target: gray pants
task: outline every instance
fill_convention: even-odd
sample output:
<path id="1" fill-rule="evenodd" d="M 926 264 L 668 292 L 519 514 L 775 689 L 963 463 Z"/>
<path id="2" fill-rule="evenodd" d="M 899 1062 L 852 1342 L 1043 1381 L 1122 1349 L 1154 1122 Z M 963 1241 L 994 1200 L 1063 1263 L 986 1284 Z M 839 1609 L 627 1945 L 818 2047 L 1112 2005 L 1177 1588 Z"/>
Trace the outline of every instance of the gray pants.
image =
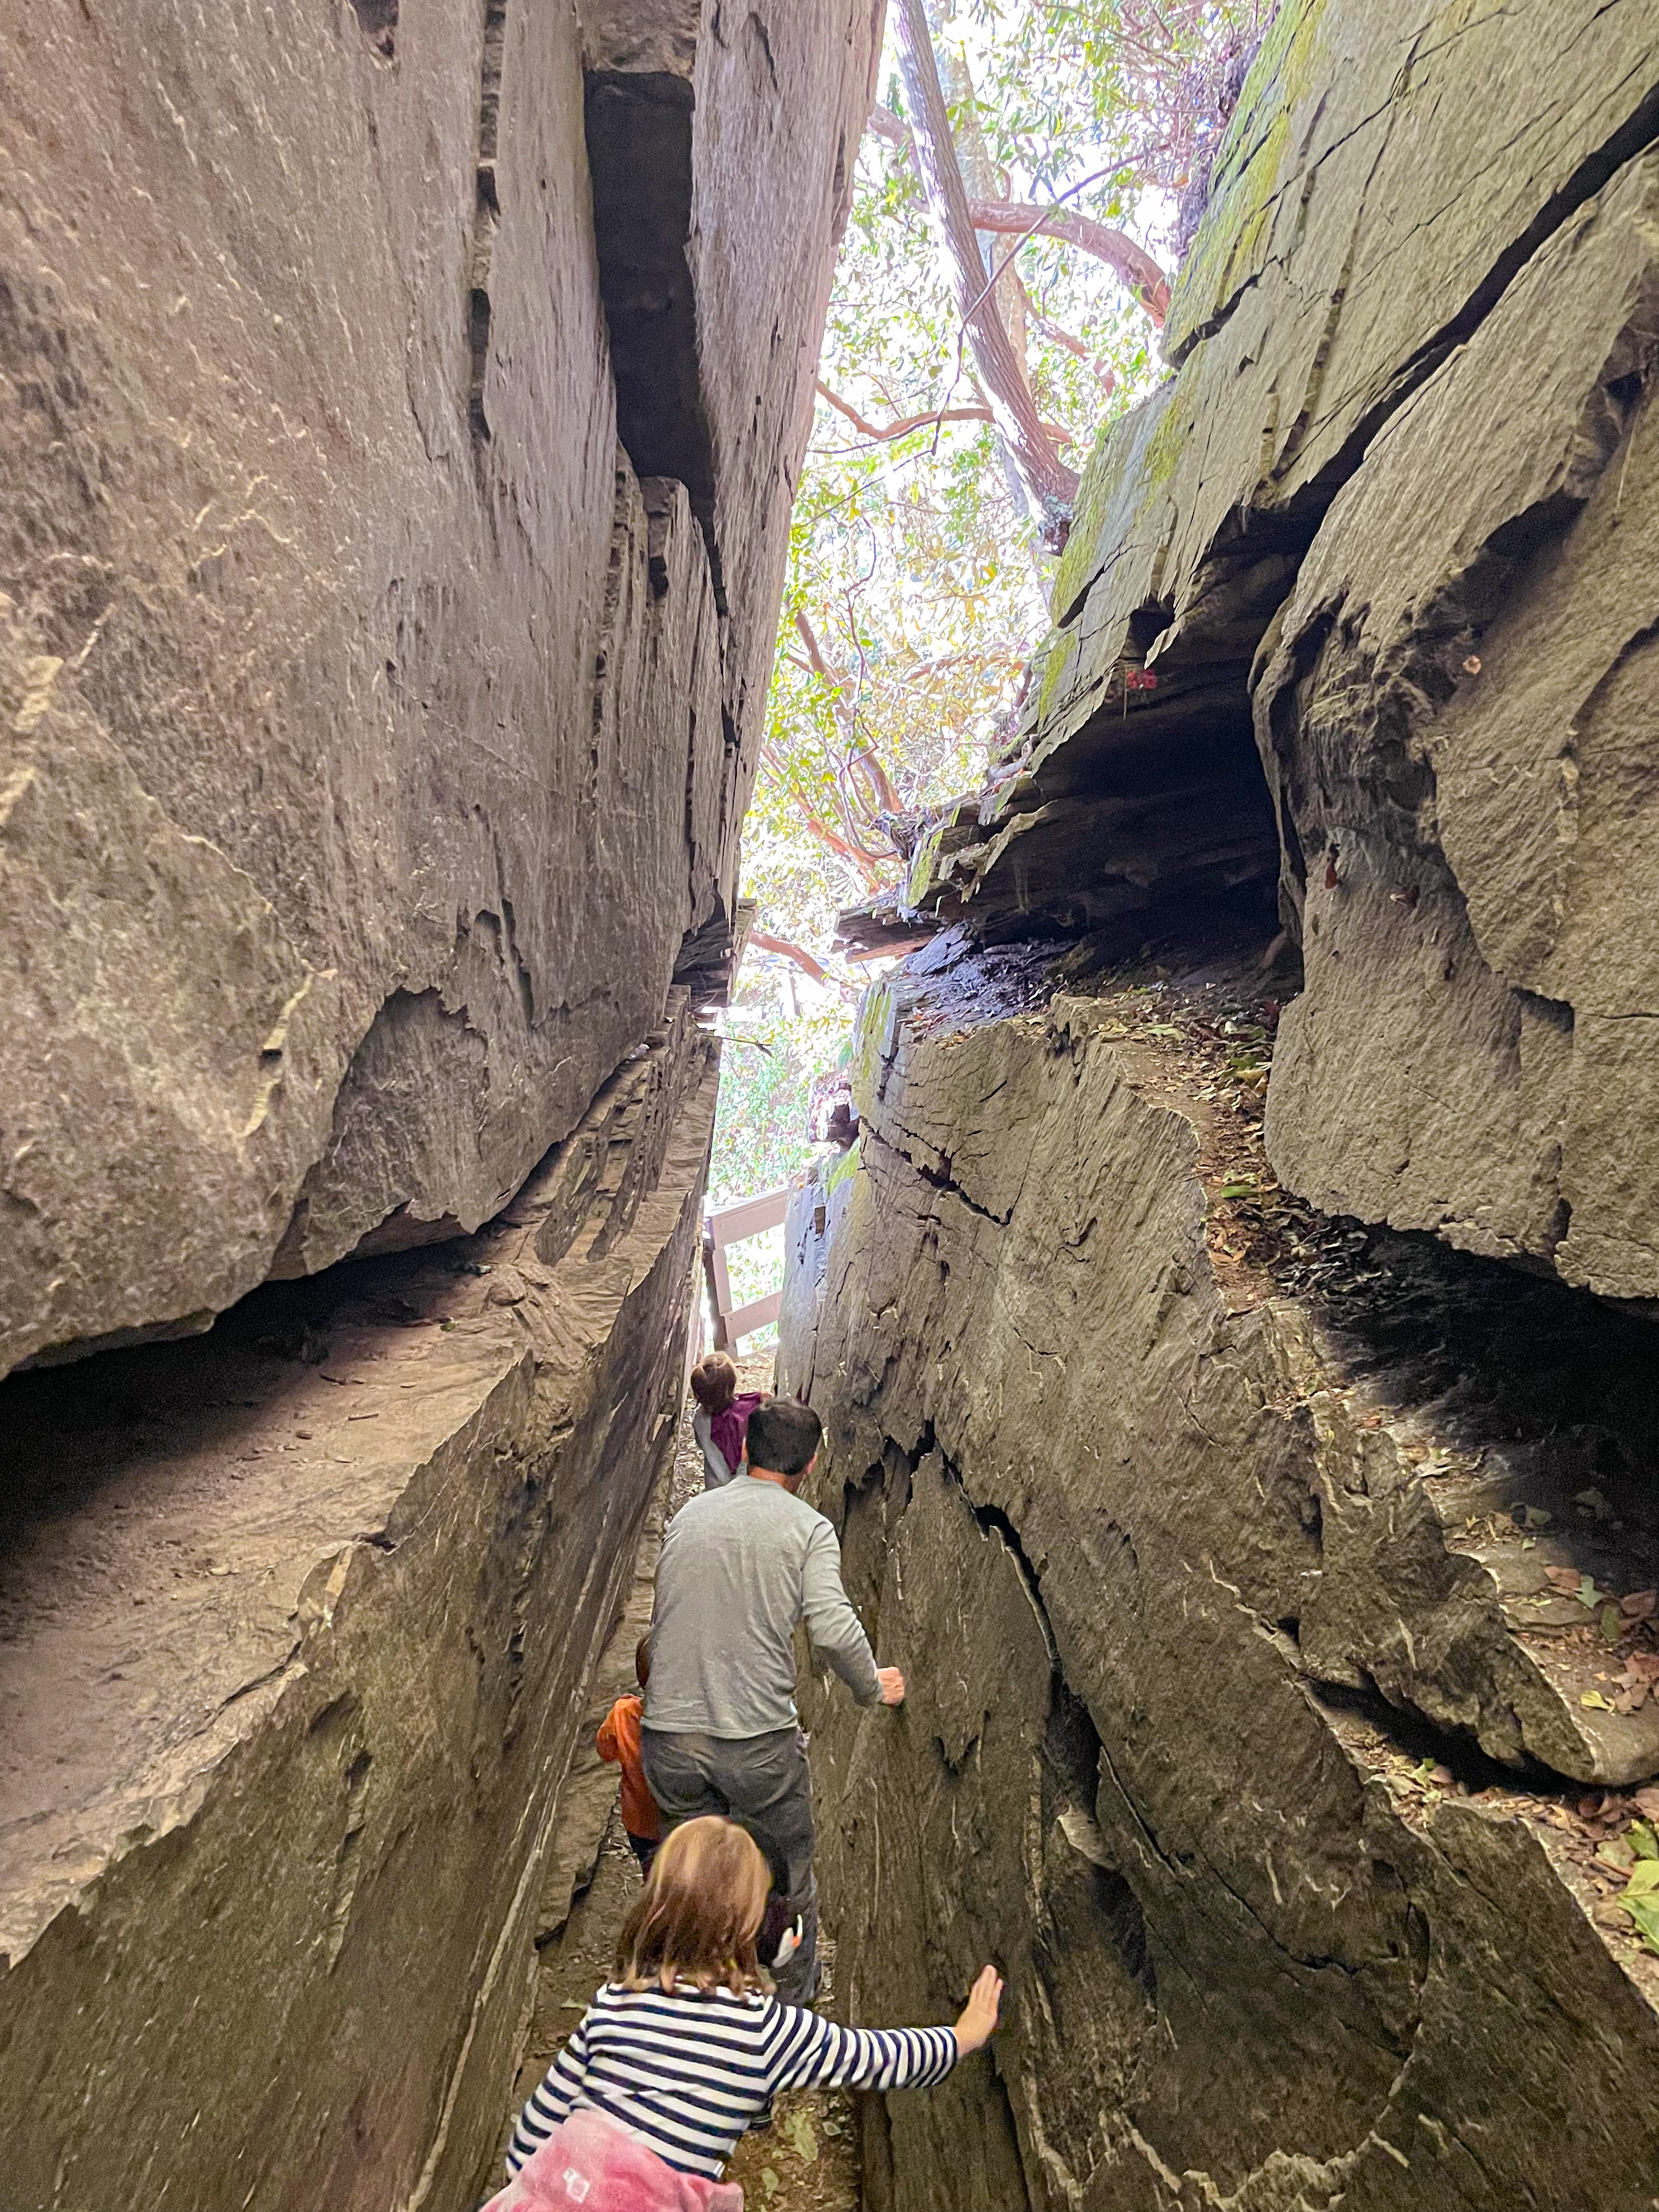
<path id="1" fill-rule="evenodd" d="M 669 1828 L 704 1815 L 728 1815 L 749 1830 L 785 1881 L 790 1908 L 803 1922 L 803 1941 L 795 1954 L 775 1974 L 777 1994 L 785 2002 L 809 2003 L 815 1991 L 817 1915 L 811 1785 L 804 1734 L 794 1727 L 739 1740 L 647 1729 L 641 1730 L 641 1761 L 645 1778 Z"/>

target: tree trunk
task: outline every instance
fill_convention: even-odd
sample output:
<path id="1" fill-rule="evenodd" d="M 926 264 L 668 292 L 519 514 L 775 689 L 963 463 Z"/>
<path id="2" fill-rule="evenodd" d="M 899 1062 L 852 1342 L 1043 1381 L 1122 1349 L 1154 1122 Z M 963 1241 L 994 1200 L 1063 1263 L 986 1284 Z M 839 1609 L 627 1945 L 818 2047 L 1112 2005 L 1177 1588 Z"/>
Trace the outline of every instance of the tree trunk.
<path id="1" fill-rule="evenodd" d="M 999 428 L 1037 511 L 1053 523 L 1069 509 L 1078 487 L 1078 477 L 1060 461 L 1042 424 L 1034 398 L 989 289 L 955 147 L 922 0 L 899 0 L 896 15 L 900 62 L 921 169 L 930 208 L 951 258 L 960 312 Z"/>
<path id="2" fill-rule="evenodd" d="M 976 93 L 965 51 L 945 33 L 955 15 L 950 0 L 928 0 L 927 16 L 938 67 L 948 107 L 957 111 L 952 137 L 969 201 L 993 204 L 1006 199 L 1006 189 L 992 162 L 978 114 Z M 1012 260 L 996 278 L 994 296 L 1017 359 L 1029 377 L 1024 289 L 1016 265 Z M 988 278 L 995 270 L 996 237 L 975 222 L 981 258 Z"/>

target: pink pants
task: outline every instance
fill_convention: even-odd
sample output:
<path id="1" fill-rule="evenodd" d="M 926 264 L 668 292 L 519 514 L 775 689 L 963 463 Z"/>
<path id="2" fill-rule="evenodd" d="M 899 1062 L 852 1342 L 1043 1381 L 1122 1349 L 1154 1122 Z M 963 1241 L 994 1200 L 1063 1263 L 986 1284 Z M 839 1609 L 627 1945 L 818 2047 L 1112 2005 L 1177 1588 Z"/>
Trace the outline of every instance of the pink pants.
<path id="1" fill-rule="evenodd" d="M 489 2199 L 483 2212 L 743 2212 L 744 2193 L 739 2185 L 718 2183 L 678 2172 L 617 2124 L 592 2109 L 579 2107 L 554 2130 L 506 2188 Z"/>

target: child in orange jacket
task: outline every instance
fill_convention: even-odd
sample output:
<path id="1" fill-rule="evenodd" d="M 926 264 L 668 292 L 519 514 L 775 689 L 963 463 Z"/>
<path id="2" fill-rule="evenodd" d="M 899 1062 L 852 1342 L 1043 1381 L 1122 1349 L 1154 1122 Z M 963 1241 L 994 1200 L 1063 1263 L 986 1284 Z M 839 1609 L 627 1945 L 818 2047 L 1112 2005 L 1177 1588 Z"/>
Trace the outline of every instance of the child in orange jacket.
<path id="1" fill-rule="evenodd" d="M 641 1759 L 641 1697 L 629 1694 L 617 1700 L 597 1734 L 596 1747 L 602 1760 L 621 1767 L 620 1802 L 624 1829 L 643 1874 L 648 1873 L 662 1838 L 662 1817 L 644 1778 Z M 649 1634 L 640 1638 L 635 1652 L 635 1674 L 641 1691 L 647 1686 L 649 1671 Z"/>

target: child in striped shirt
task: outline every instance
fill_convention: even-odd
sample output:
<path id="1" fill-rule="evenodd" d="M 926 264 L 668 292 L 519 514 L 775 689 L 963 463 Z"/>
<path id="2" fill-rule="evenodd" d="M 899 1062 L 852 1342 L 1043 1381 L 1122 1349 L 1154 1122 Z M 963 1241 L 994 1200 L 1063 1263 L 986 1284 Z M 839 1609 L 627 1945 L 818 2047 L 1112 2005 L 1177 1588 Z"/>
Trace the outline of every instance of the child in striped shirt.
<path id="1" fill-rule="evenodd" d="M 519 2180 L 493 2203 L 501 2211 L 567 2202 L 574 2173 L 586 2212 L 611 2212 L 613 2206 L 715 2207 L 740 2201 L 741 2192 L 718 2186 L 726 2158 L 780 2090 L 815 2085 L 888 2090 L 936 2084 L 963 2054 L 982 2047 L 996 2025 L 1002 1982 L 990 1965 L 982 1970 L 955 2027 L 878 2030 L 846 2029 L 803 2008 L 782 2005 L 768 1989 L 755 1952 L 771 1879 L 767 1860 L 744 1829 L 728 1819 L 704 1816 L 674 1829 L 662 1846 L 621 1933 L 615 1978 L 601 1988 L 543 2082 L 523 2109 L 507 2156 L 508 2174 Z M 664 2165 L 659 2194 L 643 2193 L 635 2170 L 642 2145 Z M 617 2186 L 606 2190 L 604 2157 L 615 2151 Z"/>

